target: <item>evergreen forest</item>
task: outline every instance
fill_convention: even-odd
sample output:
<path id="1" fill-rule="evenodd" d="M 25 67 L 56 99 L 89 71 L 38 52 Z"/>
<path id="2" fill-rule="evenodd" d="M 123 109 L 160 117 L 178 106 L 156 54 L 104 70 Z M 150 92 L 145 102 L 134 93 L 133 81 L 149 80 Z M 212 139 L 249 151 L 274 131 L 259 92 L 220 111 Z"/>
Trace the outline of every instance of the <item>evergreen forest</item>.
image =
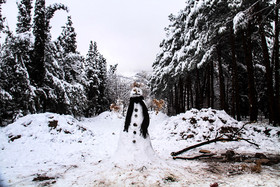
<path id="1" fill-rule="evenodd" d="M 117 65 L 111 66 L 107 71 L 107 64 L 106 60 L 98 50 L 96 42 L 89 41 L 89 48 L 86 57 L 82 56 L 77 50 L 76 32 L 70 15 L 67 17 L 67 21 L 63 27 L 60 36 L 56 39 L 52 38 L 50 32 L 51 27 L 50 21 L 55 15 L 57 11 L 68 11 L 67 6 L 58 3 L 47 6 L 45 0 L 36 0 L 33 8 L 33 0 L 22 0 L 17 3 L 18 11 L 16 30 L 14 34 L 5 24 L 5 19 L 0 12 L 0 25 L 1 37 L 5 36 L 5 40 L 1 45 L 0 72 L 0 125 L 4 126 L 21 116 L 28 114 L 47 112 L 53 112 L 61 114 L 69 114 L 76 117 L 85 116 L 90 117 L 101 113 L 109 108 L 110 98 L 108 94 L 112 92 L 108 86 L 109 82 L 108 77 L 112 77 L 115 73 Z M 0 0 L 0 7 L 4 4 L 6 0 Z"/>
<path id="2" fill-rule="evenodd" d="M 249 119 L 251 121 L 257 121 L 261 118 L 269 119 L 270 123 L 280 126 L 280 96 L 279 39 L 279 0 L 186 0 L 185 6 L 176 15 L 172 14 L 169 17 L 169 25 L 165 28 L 166 36 L 159 45 L 159 51 L 154 62 L 152 62 L 152 73 L 149 77 L 150 98 L 164 99 L 167 106 L 167 113 L 172 116 L 194 108 L 211 108 L 224 110 L 237 120 Z M 61 114 L 68 114 L 78 117 L 84 116 L 89 117 L 97 115 L 109 109 L 109 105 L 125 94 L 116 90 L 122 87 L 127 90 L 130 86 L 118 82 L 116 78 L 117 65 L 112 65 L 108 68 L 106 59 L 99 51 L 96 42 L 89 40 L 89 47 L 86 56 L 81 55 L 77 49 L 76 32 L 70 15 L 68 16 L 59 38 L 52 38 L 50 31 L 51 27 L 50 22 L 57 11 L 69 11 L 66 5 L 57 3 L 47 6 L 45 0 L 20 0 L 17 4 L 18 9 L 16 31 L 11 31 L 5 24 L 5 18 L 1 12 L 1 7 L 7 0 L 0 0 L 0 37 L 5 41 L 1 43 L 0 66 L 0 125 L 5 126 L 21 116 L 29 114 L 45 112 L 53 112 Z"/>
<path id="3" fill-rule="evenodd" d="M 166 99 L 168 104 L 168 114 L 173 115 L 178 114 L 192 108 L 213 108 L 223 110 L 238 120 L 245 119 L 252 121 L 256 121 L 261 118 L 269 119 L 269 122 L 279 126 L 280 119 L 279 72 L 279 8 L 280 4 L 279 0 L 196 0 L 198 1 L 188 0 L 185 8 L 181 10 L 178 14 L 169 16 L 170 24 L 165 28 L 166 36 L 160 44 L 160 50 L 153 65 L 153 73 L 150 82 L 153 94 L 157 97 Z"/>

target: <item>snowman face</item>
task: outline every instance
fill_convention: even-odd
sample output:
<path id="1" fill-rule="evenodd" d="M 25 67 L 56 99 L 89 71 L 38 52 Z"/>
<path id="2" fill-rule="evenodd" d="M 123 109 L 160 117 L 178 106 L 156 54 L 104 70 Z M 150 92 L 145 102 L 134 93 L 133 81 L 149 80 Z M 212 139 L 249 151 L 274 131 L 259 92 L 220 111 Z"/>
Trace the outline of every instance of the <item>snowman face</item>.
<path id="1" fill-rule="evenodd" d="M 135 87 L 131 90 L 130 97 L 138 97 L 143 95 L 141 94 L 143 94 L 141 89 L 137 87 Z"/>

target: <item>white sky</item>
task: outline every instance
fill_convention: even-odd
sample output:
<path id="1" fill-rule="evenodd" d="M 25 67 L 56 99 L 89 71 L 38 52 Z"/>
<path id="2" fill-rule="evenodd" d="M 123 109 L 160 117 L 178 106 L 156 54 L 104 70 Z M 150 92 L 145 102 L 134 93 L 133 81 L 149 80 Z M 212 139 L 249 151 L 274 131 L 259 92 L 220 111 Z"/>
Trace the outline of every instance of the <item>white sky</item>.
<path id="1" fill-rule="evenodd" d="M 164 28 L 168 26 L 169 22 L 168 17 L 171 13 L 176 14 L 185 7 L 185 0 L 46 0 L 46 4 L 62 3 L 69 7 L 70 12 L 68 13 L 61 11 L 57 12 L 51 22 L 53 40 L 56 39 L 61 32 L 61 27 L 65 25 L 68 15 L 71 15 L 74 27 L 77 34 L 78 49 L 84 57 L 88 50 L 90 40 L 96 41 L 99 50 L 107 60 L 108 64 L 114 64 L 118 63 L 118 72 L 125 75 L 129 75 L 142 70 L 152 70 L 152 65 L 159 50 L 159 44 L 165 36 Z M 2 14 L 6 17 L 9 27 L 14 31 L 18 12 L 16 2 L 21 0 L 9 0 L 2 6 Z"/>

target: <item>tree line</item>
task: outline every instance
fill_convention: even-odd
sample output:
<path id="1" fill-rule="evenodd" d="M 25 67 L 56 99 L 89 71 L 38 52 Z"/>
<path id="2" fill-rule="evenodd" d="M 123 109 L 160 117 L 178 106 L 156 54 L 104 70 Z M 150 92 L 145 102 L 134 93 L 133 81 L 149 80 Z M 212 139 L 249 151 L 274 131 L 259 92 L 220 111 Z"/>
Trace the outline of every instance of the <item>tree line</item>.
<path id="1" fill-rule="evenodd" d="M 153 74 L 150 82 L 153 94 L 160 98 L 165 98 L 168 102 L 168 113 L 171 115 L 180 113 L 191 108 L 195 108 L 210 107 L 224 110 L 240 121 L 242 117 L 249 117 L 250 121 L 257 121 L 259 116 L 264 116 L 272 123 L 276 125 L 280 123 L 280 99 L 279 92 L 280 88 L 279 81 L 280 76 L 279 61 L 279 0 L 255 0 L 242 1 L 220 0 L 200 0 L 196 1 L 188 0 L 185 8 L 176 15 L 169 15 L 170 24 L 165 29 L 166 33 L 166 37 L 160 44 L 160 50 L 153 65 Z"/>
<path id="2" fill-rule="evenodd" d="M 96 42 L 90 41 L 88 54 L 84 58 L 77 50 L 77 46 L 76 35 L 71 16 L 68 16 L 67 21 L 58 39 L 52 40 L 50 29 L 51 28 L 50 21 L 57 11 L 68 11 L 67 5 L 59 4 L 45 5 L 45 0 L 35 0 L 35 5 L 33 9 L 32 4 L 32 0 L 22 0 L 17 3 L 18 9 L 16 32 L 14 33 L 7 27 L 5 27 L 5 19 L 1 13 L 1 5 L 5 3 L 5 0 L 0 0 L 0 31 L 5 37 L 5 41 L 1 44 L 0 71 L 0 126 L 6 125 L 18 116 L 34 113 L 43 112 L 54 112 L 62 114 L 70 114 L 76 116 L 86 116 L 88 117 L 99 114 L 108 109 L 110 103 L 112 102 L 109 93 L 113 92 L 110 88 L 110 81 L 108 77 L 112 77 L 116 70 L 117 65 L 113 66 L 107 71 L 107 61 L 98 50 Z M 32 18 L 32 10 L 35 10 Z"/>

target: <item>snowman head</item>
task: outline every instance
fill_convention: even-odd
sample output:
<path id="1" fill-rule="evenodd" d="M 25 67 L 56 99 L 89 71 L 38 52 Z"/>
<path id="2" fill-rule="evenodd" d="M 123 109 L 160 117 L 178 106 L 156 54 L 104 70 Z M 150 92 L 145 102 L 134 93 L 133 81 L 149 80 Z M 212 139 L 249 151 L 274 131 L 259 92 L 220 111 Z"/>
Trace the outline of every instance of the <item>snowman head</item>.
<path id="1" fill-rule="evenodd" d="M 141 89 L 137 87 L 133 87 L 130 94 L 130 97 L 138 97 L 143 95 L 143 93 Z"/>

